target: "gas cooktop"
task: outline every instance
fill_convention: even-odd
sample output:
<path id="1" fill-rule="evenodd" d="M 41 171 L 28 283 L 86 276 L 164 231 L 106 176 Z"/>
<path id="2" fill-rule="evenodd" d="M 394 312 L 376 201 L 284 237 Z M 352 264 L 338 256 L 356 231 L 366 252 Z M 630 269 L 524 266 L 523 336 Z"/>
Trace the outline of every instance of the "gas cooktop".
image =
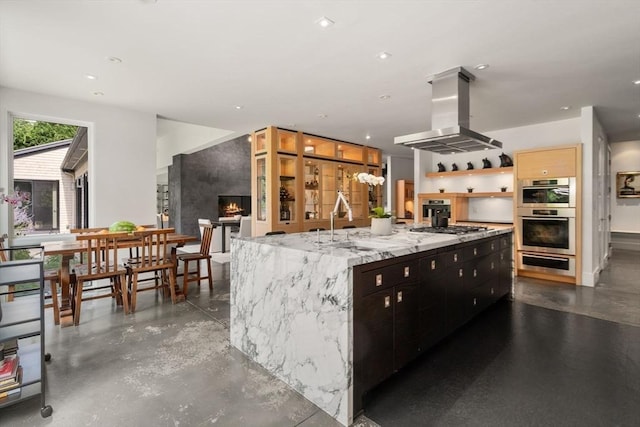
<path id="1" fill-rule="evenodd" d="M 412 232 L 424 232 L 428 233 L 451 234 L 464 234 L 481 231 L 484 231 L 488 229 L 487 227 L 477 226 L 450 226 L 446 227 L 420 227 L 412 228 L 407 231 Z"/>

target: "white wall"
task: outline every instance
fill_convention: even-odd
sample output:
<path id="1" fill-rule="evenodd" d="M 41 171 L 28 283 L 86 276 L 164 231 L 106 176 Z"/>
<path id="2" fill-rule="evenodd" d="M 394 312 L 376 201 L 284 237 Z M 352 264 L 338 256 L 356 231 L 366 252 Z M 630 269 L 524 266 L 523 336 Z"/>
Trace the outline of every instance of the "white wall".
<path id="1" fill-rule="evenodd" d="M 640 233 L 640 198 L 617 198 L 616 193 L 616 172 L 623 172 L 640 171 L 640 140 L 638 141 L 631 141 L 614 143 L 610 144 L 611 152 L 611 175 L 609 183 L 612 189 L 611 196 L 611 213 L 612 217 L 611 226 L 611 231 Z"/>
<path id="2" fill-rule="evenodd" d="M 165 119 L 157 119 L 157 142 L 156 163 L 159 174 L 166 173 L 166 168 L 172 164 L 173 156 L 177 154 L 187 154 L 195 152 L 229 139 L 235 133 L 231 131 L 202 126 Z"/>
<path id="3" fill-rule="evenodd" d="M 608 233 L 608 223 L 605 219 L 605 209 L 604 205 L 607 201 L 604 196 L 604 184 L 609 178 L 605 176 L 604 157 L 609 156 L 606 152 L 607 139 L 593 107 L 582 107 L 581 138 L 583 145 L 583 173 L 582 180 L 583 184 L 582 199 L 582 254 L 582 285 L 594 287 L 598 280 L 600 272 L 606 261 L 607 252 L 606 241 L 603 237 Z"/>
<path id="4" fill-rule="evenodd" d="M 411 157 L 387 156 L 386 160 L 387 166 L 387 180 L 385 181 L 386 191 L 386 202 L 387 200 L 386 211 L 397 212 L 396 199 L 396 182 L 399 180 L 414 180 L 413 167 L 414 159 Z"/>
<path id="5" fill-rule="evenodd" d="M 138 112 L 104 105 L 6 88 L 2 87 L 0 93 L 0 188 L 7 189 L 13 173 L 8 160 L 12 155 L 12 145 L 8 140 L 8 131 L 11 117 L 15 116 L 84 126 L 88 127 L 89 165 L 89 218 L 91 226 L 104 226 L 119 220 L 128 220 L 139 224 L 155 223 L 156 183 L 156 118 L 154 114 Z M 9 232 L 6 205 L 0 205 L 0 233 Z"/>

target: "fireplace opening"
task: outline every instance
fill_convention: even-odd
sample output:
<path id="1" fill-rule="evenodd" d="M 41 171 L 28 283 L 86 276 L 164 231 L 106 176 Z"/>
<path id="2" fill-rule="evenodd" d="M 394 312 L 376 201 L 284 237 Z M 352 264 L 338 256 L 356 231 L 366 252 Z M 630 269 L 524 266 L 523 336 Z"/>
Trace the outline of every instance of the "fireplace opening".
<path id="1" fill-rule="evenodd" d="M 238 215 L 247 216 L 251 214 L 251 196 L 220 195 L 218 197 L 218 217 L 231 217 Z"/>

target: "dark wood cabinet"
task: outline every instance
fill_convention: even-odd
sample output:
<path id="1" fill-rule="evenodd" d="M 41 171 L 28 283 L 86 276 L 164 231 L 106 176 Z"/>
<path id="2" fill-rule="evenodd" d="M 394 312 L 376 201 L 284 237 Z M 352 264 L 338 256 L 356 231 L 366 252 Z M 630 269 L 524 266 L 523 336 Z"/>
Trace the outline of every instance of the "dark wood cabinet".
<path id="1" fill-rule="evenodd" d="M 381 382 L 505 295 L 510 292 L 512 280 L 512 262 L 511 233 L 442 248 L 354 267 L 353 281 L 354 369 L 353 389 L 354 409 L 356 413 L 362 408 L 362 398 L 366 392 Z"/>
<path id="2" fill-rule="evenodd" d="M 393 367 L 394 371 L 399 369 L 418 356 L 420 348 L 419 299 L 419 283 L 415 282 L 409 284 L 399 285 L 394 288 L 394 354 L 394 362 Z"/>

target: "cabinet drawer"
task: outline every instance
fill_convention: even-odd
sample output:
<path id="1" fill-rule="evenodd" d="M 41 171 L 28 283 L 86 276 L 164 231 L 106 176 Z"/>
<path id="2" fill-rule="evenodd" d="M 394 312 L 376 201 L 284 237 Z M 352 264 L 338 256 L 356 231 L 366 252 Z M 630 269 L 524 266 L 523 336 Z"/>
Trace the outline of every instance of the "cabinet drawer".
<path id="1" fill-rule="evenodd" d="M 418 260 L 407 260 L 409 261 L 394 264 L 379 268 L 363 271 L 361 276 L 362 280 L 362 295 L 365 295 L 400 284 L 413 282 L 418 280 L 420 275 L 418 265 Z"/>
<path id="2" fill-rule="evenodd" d="M 507 235 L 503 235 L 498 238 L 500 242 L 500 249 L 507 249 L 507 248 L 511 249 L 512 247 L 512 236 L 513 235 L 509 234 Z"/>
<path id="3" fill-rule="evenodd" d="M 444 274 L 446 267 L 446 255 L 448 254 L 441 253 L 419 259 L 419 263 L 421 276 L 423 280 L 429 280 Z"/>
<path id="4" fill-rule="evenodd" d="M 482 240 L 469 245 L 463 248 L 463 256 L 465 261 L 473 260 L 475 258 L 481 257 L 489 254 L 493 252 L 498 250 L 500 246 L 499 242 L 495 237 L 490 239 Z"/>
<path id="5" fill-rule="evenodd" d="M 497 281 L 499 268 L 499 254 L 493 254 L 465 263 L 464 274 L 464 287 L 468 289 L 474 288 L 488 281 Z"/>

